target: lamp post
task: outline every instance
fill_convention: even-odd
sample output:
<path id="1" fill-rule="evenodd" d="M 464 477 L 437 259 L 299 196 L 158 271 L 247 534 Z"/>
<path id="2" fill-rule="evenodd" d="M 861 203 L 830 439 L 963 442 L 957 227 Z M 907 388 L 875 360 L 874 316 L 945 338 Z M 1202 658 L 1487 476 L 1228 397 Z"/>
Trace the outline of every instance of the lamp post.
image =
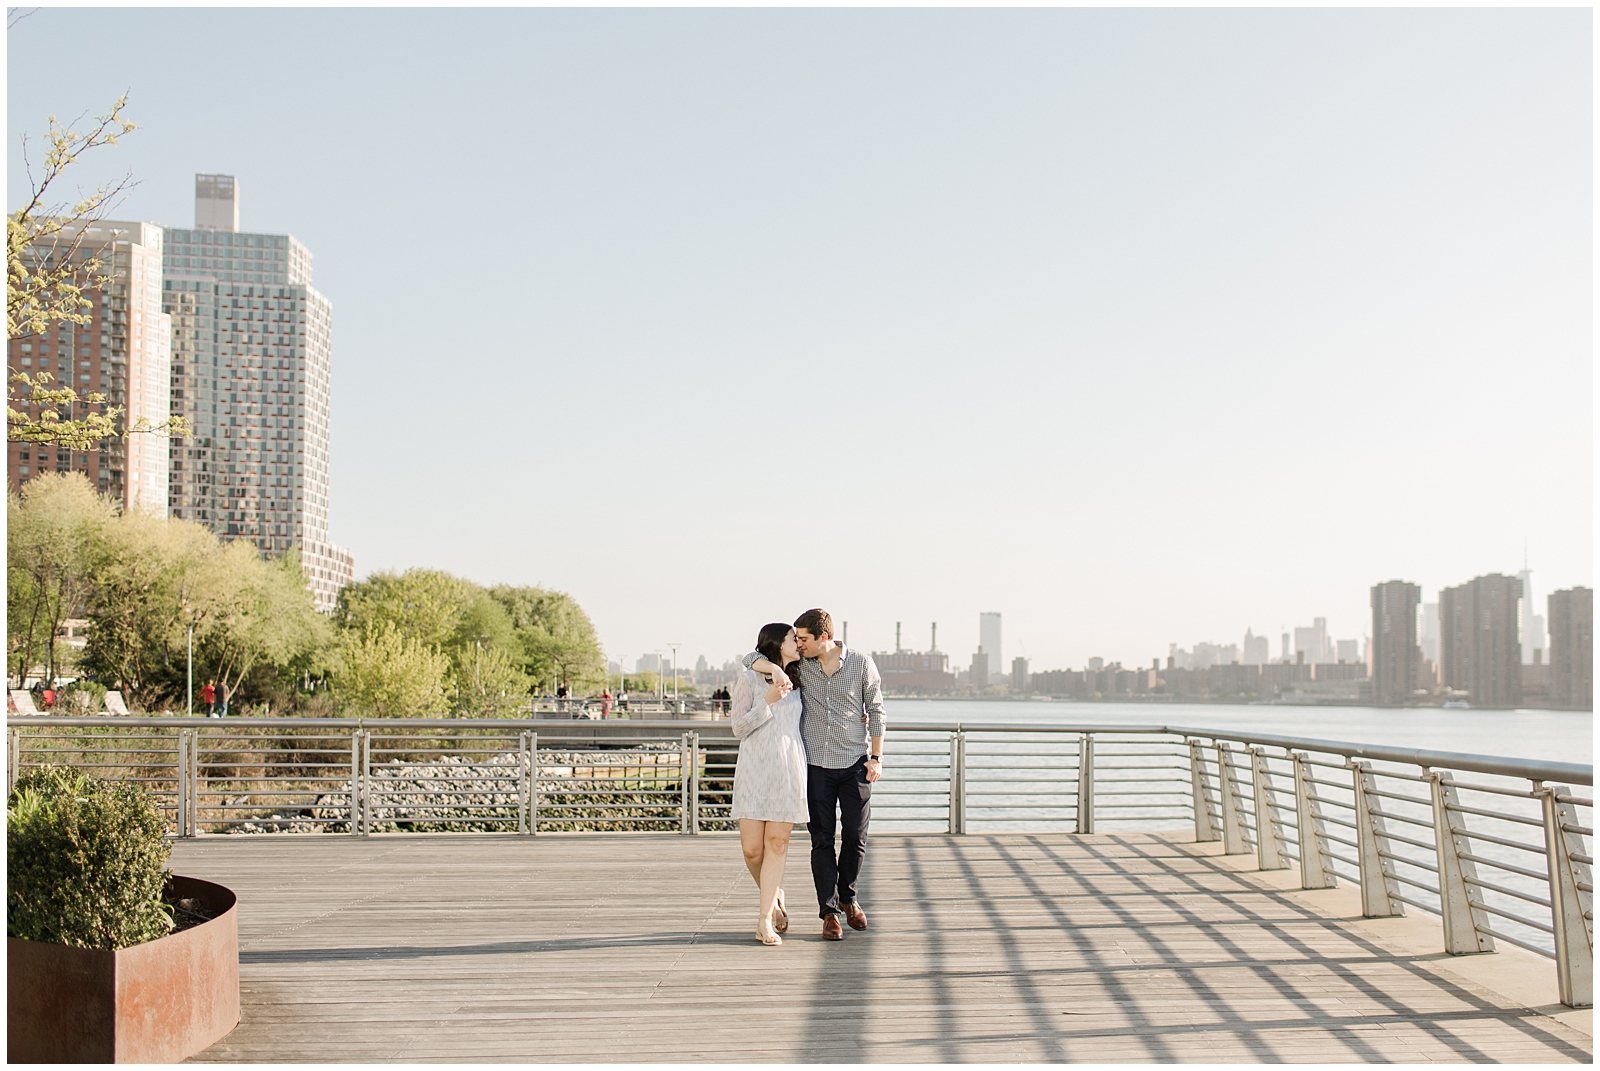
<path id="1" fill-rule="evenodd" d="M 667 644 L 672 650 L 673 695 L 675 708 L 679 699 L 679 693 L 677 671 L 677 649 L 681 646 L 681 642 Z"/>
<path id="2" fill-rule="evenodd" d="M 183 613 L 190 618 L 187 624 L 186 667 L 187 716 L 193 717 L 193 619 L 189 612 L 187 602 L 187 589 L 185 584 L 180 590 L 180 605 Z"/>

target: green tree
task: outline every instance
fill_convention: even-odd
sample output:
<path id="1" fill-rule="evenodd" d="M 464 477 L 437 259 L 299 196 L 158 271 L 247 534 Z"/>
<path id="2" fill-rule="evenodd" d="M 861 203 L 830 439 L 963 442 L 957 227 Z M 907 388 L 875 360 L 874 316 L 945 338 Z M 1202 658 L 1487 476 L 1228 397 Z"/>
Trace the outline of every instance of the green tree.
<path id="1" fill-rule="evenodd" d="M 194 665 L 197 682 L 215 680 L 235 694 L 254 668 L 263 664 L 282 665 L 329 647 L 332 625 L 317 612 L 295 555 L 264 561 L 253 544 L 244 540 L 222 542 L 207 528 L 189 521 L 157 518 L 132 510 L 102 528 L 90 546 L 92 590 L 88 603 L 89 633 L 84 662 L 104 681 L 117 682 L 133 701 L 147 708 L 163 701 L 182 701 L 186 692 L 188 628 L 194 628 Z"/>
<path id="2" fill-rule="evenodd" d="M 216 536 L 200 525 L 154 517 L 137 509 L 121 515 L 105 527 L 91 546 L 93 588 L 88 614 L 90 625 L 83 662 L 102 682 L 116 682 L 131 702 L 147 708 L 165 697 L 174 674 L 173 657 L 183 658 L 182 642 L 177 640 L 201 596 L 203 576 L 207 593 L 214 600 L 224 593 L 217 592 L 218 563 L 209 560 L 220 551 Z"/>
<path id="3" fill-rule="evenodd" d="M 193 613 L 199 623 L 197 642 L 207 677 L 213 676 L 236 694 L 257 665 L 287 666 L 329 648 L 333 634 L 332 624 L 315 609 L 315 600 L 305 580 L 297 551 L 264 561 L 247 541 L 234 541 L 213 558 L 218 567 L 203 574 L 195 595 Z"/>
<path id="4" fill-rule="evenodd" d="M 450 648 L 465 650 L 471 648 L 474 644 L 514 651 L 519 643 L 511 616 L 504 606 L 482 588 L 472 585 L 448 641 Z"/>
<path id="5" fill-rule="evenodd" d="M 468 597 L 449 640 L 447 650 L 452 660 L 452 691 L 459 713 L 481 716 L 500 716 L 513 713 L 526 701 L 530 683 L 521 666 L 519 641 L 510 615 L 504 607 L 480 587 L 470 584 Z"/>
<path id="6" fill-rule="evenodd" d="M 457 711 L 463 715 L 489 717 L 514 716 L 528 700 L 530 682 L 510 651 L 499 647 L 473 645 L 453 651 L 451 678 Z"/>
<path id="7" fill-rule="evenodd" d="M 90 585 L 91 548 L 116 517 L 112 503 L 98 495 L 82 473 L 44 474 L 24 484 L 20 493 L 8 495 L 8 659 L 10 672 L 22 678 L 36 665 L 42 665 L 47 679 L 61 675 L 60 647 L 55 638 L 63 621 L 80 613 Z"/>
<path id="8" fill-rule="evenodd" d="M 103 270 L 110 243 L 91 249 L 86 243 L 89 225 L 103 218 L 119 198 L 133 186 L 131 173 L 115 184 L 103 184 L 76 202 L 56 202 L 51 188 L 86 151 L 117 144 L 118 138 L 137 128 L 122 115 L 128 100 L 124 93 L 105 115 L 93 118 L 85 134 L 61 125 L 50 115 L 40 173 L 35 175 L 24 138 L 22 149 L 31 192 L 25 206 L 7 216 L 8 285 L 7 302 L 8 340 L 45 333 L 52 323 L 87 324 L 93 304 L 88 294 L 110 281 Z M 132 426 L 118 430 L 124 407 L 107 405 L 104 393 L 81 396 L 65 384 L 53 389 L 51 374 L 14 372 L 8 379 L 8 438 L 13 441 L 50 442 L 82 451 L 118 434 L 188 434 L 188 420 L 174 416 L 156 426 L 143 416 Z M 27 396 L 12 405 L 17 393 Z"/>
<path id="9" fill-rule="evenodd" d="M 344 709 L 381 717 L 421 717 L 445 713 L 445 680 L 451 662 L 438 650 L 402 633 L 392 622 L 342 632 L 332 679 L 336 697 Z"/>
<path id="10" fill-rule="evenodd" d="M 534 587 L 499 585 L 488 591 L 509 612 L 517 636 L 524 672 L 535 681 L 563 683 L 575 692 L 604 686 L 607 676 L 600 645 L 591 620 L 578 603 L 567 594 Z"/>
<path id="11" fill-rule="evenodd" d="M 387 571 L 377 573 L 360 582 L 347 586 L 339 593 L 334 619 L 344 627 L 360 634 L 391 624 L 401 635 L 441 651 L 451 638 L 472 595 L 472 584 L 439 570 L 413 568 L 399 574 Z"/>

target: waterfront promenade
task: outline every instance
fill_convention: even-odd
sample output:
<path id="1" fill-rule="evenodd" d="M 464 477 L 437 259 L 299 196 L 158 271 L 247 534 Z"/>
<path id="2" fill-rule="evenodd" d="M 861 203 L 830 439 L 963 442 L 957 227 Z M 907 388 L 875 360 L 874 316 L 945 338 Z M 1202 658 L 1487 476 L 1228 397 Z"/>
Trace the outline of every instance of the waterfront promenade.
<path id="1" fill-rule="evenodd" d="M 171 863 L 178 872 L 223 882 L 239 892 L 243 1022 L 229 1037 L 196 1058 L 205 1061 L 578 1061 L 895 1062 L 1120 1061 L 1592 1062 L 1592 1013 L 1559 1006 L 1549 962 L 1514 948 L 1483 957 L 1442 955 L 1436 918 L 1362 920 L 1354 889 L 1301 891 L 1292 871 L 1254 872 L 1254 860 L 1180 833 L 873 836 L 861 894 L 873 929 L 823 943 L 813 914 L 804 831 L 794 841 L 787 885 L 794 922 L 784 946 L 767 948 L 753 940 L 754 891 L 733 836 L 652 834 L 209 836 L 176 842 Z"/>

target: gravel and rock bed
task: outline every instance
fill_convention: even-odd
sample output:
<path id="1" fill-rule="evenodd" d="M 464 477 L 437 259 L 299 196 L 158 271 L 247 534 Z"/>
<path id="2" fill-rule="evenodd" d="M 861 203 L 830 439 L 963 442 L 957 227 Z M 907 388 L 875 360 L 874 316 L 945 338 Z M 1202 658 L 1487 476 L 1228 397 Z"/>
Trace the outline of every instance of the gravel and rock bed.
<path id="1" fill-rule="evenodd" d="M 677 829 L 681 804 L 677 745 L 666 744 L 619 751 L 539 752 L 538 828 L 542 831 Z M 510 751 L 485 758 L 447 756 L 419 761 L 396 760 L 372 766 L 368 782 L 372 832 L 506 831 L 518 828 L 519 783 L 525 772 L 523 755 Z M 311 807 L 284 807 L 226 828 L 233 834 L 349 832 L 351 784 L 347 779 L 339 791 L 323 793 Z M 728 789 L 702 783 L 700 800 L 711 807 L 725 802 Z"/>

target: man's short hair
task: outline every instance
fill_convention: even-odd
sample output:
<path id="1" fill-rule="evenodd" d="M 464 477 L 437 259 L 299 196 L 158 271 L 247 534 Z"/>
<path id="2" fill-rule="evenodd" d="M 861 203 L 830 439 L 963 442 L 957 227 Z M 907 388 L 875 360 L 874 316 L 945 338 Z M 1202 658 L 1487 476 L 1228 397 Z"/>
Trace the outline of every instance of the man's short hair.
<path id="1" fill-rule="evenodd" d="M 820 639 L 823 635 L 833 636 L 833 623 L 831 617 L 826 611 L 819 608 L 813 608 L 803 613 L 794 621 L 793 626 L 796 630 L 804 629 L 814 638 Z"/>

